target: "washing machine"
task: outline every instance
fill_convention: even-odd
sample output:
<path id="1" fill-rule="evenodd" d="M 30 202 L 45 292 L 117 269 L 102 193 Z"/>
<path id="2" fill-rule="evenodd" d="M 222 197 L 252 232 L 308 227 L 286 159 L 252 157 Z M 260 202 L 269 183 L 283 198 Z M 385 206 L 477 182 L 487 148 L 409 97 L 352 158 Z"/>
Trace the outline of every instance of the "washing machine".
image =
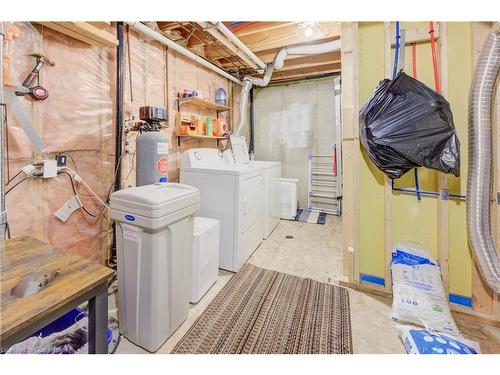
<path id="1" fill-rule="evenodd" d="M 200 148 L 186 150 L 182 157 L 180 176 L 181 183 L 193 186 L 200 190 L 200 206 L 199 215 L 220 220 L 220 242 L 219 267 L 226 270 L 237 272 L 243 264 L 260 244 L 263 237 L 263 201 L 264 167 L 251 163 L 245 164 L 228 161 L 219 149 Z"/>

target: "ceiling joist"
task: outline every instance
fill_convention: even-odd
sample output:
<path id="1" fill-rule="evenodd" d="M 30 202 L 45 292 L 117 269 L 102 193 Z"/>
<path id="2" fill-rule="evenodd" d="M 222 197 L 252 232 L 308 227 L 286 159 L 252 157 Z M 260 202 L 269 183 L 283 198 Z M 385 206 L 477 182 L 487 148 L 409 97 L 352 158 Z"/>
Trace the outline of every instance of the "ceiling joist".
<path id="1" fill-rule="evenodd" d="M 304 22 L 253 22 L 249 24 L 233 28 L 235 36 L 242 42 L 261 60 L 266 63 L 272 62 L 280 49 L 286 46 L 296 44 L 315 44 L 329 42 L 340 38 L 340 22 L 325 22 L 313 23 L 307 26 Z M 183 21 L 179 22 L 165 21 L 157 23 L 161 31 L 168 37 L 225 70 L 229 72 L 236 72 L 242 77 L 246 75 L 261 77 L 262 73 L 250 64 L 246 56 L 236 52 L 232 42 L 218 40 L 203 27 L 210 24 L 203 22 L 199 23 Z M 331 73 L 339 72 L 341 67 L 340 60 L 340 51 L 316 55 L 288 55 L 283 68 L 273 74 L 272 82 L 287 80 L 294 80 Z M 312 35 L 306 35 L 306 27 L 312 27 Z M 226 26 L 234 22 L 223 22 Z"/>

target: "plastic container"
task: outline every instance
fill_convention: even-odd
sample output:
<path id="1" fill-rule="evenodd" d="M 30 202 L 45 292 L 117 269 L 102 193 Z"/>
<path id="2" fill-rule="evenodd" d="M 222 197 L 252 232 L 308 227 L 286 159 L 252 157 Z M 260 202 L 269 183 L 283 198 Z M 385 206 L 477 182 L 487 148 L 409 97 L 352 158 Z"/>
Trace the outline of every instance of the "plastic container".
<path id="1" fill-rule="evenodd" d="M 226 92 L 223 88 L 219 88 L 216 92 L 216 97 L 215 102 L 220 105 L 227 106 L 227 96 Z"/>
<path id="2" fill-rule="evenodd" d="M 127 339 L 151 352 L 156 351 L 181 324 L 188 316 L 191 287 L 191 263 L 193 239 L 194 215 L 200 208 L 200 191 L 192 186 L 174 183 L 159 183 L 157 184 L 125 189 L 113 193 L 110 198 L 111 218 L 117 222 L 116 229 L 119 299 L 119 315 L 120 331 Z"/>
<path id="3" fill-rule="evenodd" d="M 29 336 L 32 337 L 45 337 L 49 336 L 54 333 L 63 331 L 65 330 L 80 320 L 88 316 L 88 314 L 79 308 L 75 308 L 64 315 L 55 320 L 43 328 Z M 107 340 L 108 344 L 112 341 L 112 331 L 109 327 L 107 330 Z"/>
<path id="4" fill-rule="evenodd" d="M 212 119 L 211 117 L 207 117 L 206 120 L 206 135 L 209 136 L 213 136 L 213 130 Z"/>
<path id="5" fill-rule="evenodd" d="M 296 217 L 298 207 L 297 203 L 298 199 L 298 187 L 299 179 L 293 178 L 279 178 L 281 195 L 280 200 L 280 218 L 285 219 L 292 220 Z"/>
<path id="6" fill-rule="evenodd" d="M 192 282 L 190 303 L 197 303 L 216 281 L 218 277 L 219 251 L 220 249 L 220 224 L 219 220 L 202 217 L 195 217 L 194 226 L 193 254 L 192 259 Z"/>

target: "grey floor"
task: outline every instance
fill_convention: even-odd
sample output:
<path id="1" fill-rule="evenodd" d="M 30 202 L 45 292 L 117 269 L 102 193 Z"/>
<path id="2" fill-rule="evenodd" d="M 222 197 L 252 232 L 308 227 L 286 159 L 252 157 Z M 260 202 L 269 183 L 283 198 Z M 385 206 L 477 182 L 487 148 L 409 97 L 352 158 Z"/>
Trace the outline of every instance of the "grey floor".
<path id="1" fill-rule="evenodd" d="M 250 258 L 248 262 L 260 267 L 309 278 L 323 282 L 328 282 L 340 274 L 342 265 L 341 247 L 342 239 L 342 222 L 340 218 L 328 215 L 326 225 L 312 224 L 288 221 L 281 221 L 269 238 L 263 242 Z M 399 338 L 395 323 L 389 319 L 390 306 L 386 300 L 349 289 L 350 299 L 353 345 L 355 353 L 406 353 Z M 188 318 L 156 353 L 169 353 L 205 308 L 230 278 L 232 273 L 220 271 L 218 280 L 197 305 L 191 305 Z M 116 353 L 148 353 L 123 337 Z M 111 295 L 110 304 L 112 313 L 116 313 L 116 308 L 111 307 L 115 304 L 115 298 Z M 287 235 L 294 237 L 287 239 Z"/>

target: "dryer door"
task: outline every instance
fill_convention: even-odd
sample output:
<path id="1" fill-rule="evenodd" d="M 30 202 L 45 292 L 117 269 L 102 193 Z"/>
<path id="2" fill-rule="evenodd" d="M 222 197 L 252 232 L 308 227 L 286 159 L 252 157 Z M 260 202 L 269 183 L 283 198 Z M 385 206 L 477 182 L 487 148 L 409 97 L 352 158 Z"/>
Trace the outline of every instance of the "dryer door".
<path id="1" fill-rule="evenodd" d="M 258 175 L 250 177 L 244 179 L 241 190 L 241 197 L 242 219 L 241 232 L 245 233 L 258 223 L 261 223 L 263 216 L 263 211 L 262 207 L 263 201 L 263 180 L 262 175 Z"/>

